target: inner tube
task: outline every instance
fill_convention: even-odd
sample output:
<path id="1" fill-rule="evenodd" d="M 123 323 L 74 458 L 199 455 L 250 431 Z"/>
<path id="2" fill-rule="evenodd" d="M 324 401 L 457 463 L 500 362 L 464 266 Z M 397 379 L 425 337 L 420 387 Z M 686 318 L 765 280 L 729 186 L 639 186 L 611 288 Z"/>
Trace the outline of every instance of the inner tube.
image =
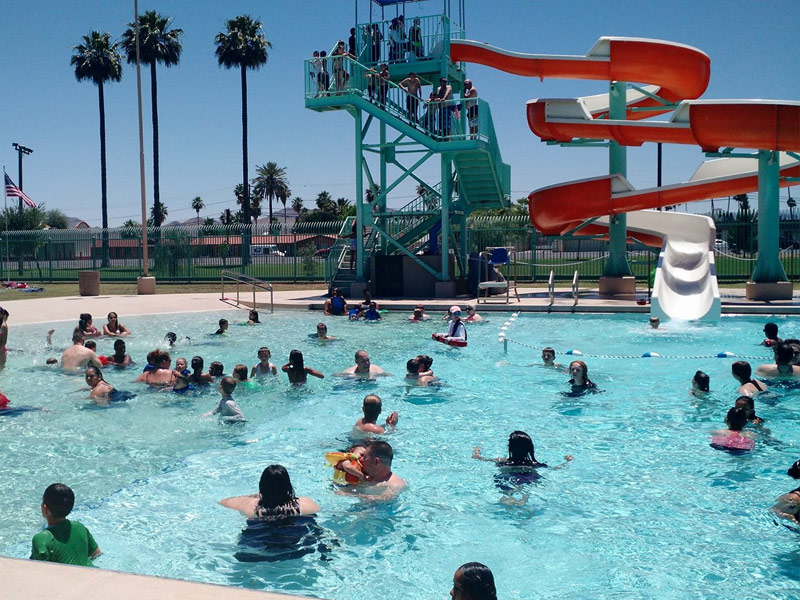
<path id="1" fill-rule="evenodd" d="M 468 341 L 457 338 L 447 338 L 444 334 L 440 333 L 432 333 L 432 339 L 439 342 L 452 346 L 459 347 L 466 347 Z"/>

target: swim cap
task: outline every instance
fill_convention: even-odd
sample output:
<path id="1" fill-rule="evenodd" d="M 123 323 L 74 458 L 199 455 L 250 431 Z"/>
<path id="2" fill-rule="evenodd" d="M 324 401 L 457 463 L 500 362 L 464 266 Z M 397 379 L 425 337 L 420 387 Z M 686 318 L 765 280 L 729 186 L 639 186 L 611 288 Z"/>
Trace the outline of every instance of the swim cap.
<path id="1" fill-rule="evenodd" d="M 0 409 L 4 408 L 8 405 L 10 401 L 5 394 L 4 394 L 0 392 Z"/>
<path id="2" fill-rule="evenodd" d="M 458 312 L 459 313 L 461 312 L 461 308 L 457 305 L 454 305 L 450 307 L 449 311 L 451 314 L 454 313 Z"/>

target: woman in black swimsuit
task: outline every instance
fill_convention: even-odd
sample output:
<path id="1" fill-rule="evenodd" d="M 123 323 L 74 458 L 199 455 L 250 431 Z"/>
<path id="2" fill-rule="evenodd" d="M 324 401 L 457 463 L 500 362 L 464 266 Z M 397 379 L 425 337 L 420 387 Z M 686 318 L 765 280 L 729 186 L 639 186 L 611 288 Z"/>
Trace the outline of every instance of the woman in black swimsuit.
<path id="1" fill-rule="evenodd" d="M 779 497 L 772 509 L 778 517 L 788 520 L 796 524 L 800 522 L 800 487 L 799 487 Z M 798 460 L 788 469 L 787 474 L 794 479 L 800 479 L 800 460 Z"/>
<path id="2" fill-rule="evenodd" d="M 736 361 L 731 366 L 732 375 L 740 384 L 738 391 L 739 396 L 750 396 L 767 390 L 764 384 L 757 380 L 751 378 L 752 369 L 749 363 L 745 361 Z"/>

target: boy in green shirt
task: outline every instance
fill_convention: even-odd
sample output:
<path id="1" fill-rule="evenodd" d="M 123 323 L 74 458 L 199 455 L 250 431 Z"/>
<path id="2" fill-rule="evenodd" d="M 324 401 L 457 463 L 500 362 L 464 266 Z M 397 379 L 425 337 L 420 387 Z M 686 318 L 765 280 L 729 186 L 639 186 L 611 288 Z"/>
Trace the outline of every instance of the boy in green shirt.
<path id="1" fill-rule="evenodd" d="M 79 522 L 66 519 L 74 505 L 74 493 L 68 486 L 59 483 L 49 485 L 44 493 L 41 506 L 42 514 L 47 521 L 48 526 L 33 537 L 31 559 L 83 566 L 93 566 L 92 560 L 102 554 L 90 532 Z"/>

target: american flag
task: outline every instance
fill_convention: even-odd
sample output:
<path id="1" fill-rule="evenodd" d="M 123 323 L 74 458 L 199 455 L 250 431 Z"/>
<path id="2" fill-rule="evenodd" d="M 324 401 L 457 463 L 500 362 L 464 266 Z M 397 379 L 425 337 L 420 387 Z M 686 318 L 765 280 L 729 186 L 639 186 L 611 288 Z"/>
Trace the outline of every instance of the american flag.
<path id="1" fill-rule="evenodd" d="M 36 203 L 32 200 L 20 189 L 16 186 L 7 174 L 5 174 L 5 193 L 7 197 L 19 197 L 28 207 L 33 208 L 37 207 Z"/>

